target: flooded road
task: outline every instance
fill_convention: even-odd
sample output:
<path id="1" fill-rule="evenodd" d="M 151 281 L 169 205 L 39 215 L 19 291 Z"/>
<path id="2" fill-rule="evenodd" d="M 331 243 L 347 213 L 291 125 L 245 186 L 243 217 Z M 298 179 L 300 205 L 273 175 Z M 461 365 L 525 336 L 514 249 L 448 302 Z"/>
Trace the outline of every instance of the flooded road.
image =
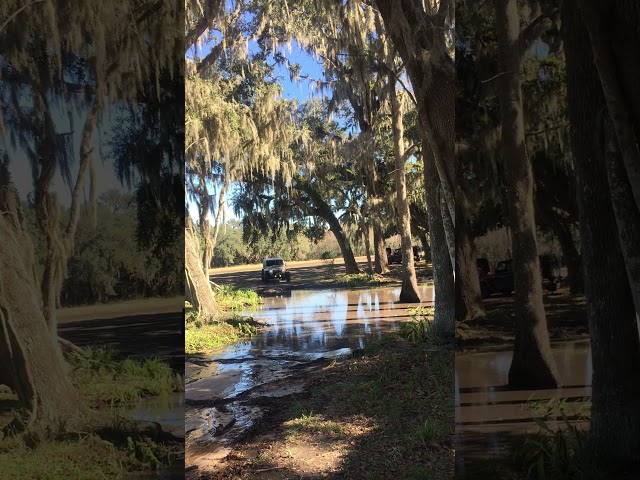
<path id="1" fill-rule="evenodd" d="M 231 451 L 231 447 L 262 415 L 262 410 L 251 401 L 261 397 L 279 397 L 302 391 L 304 382 L 278 382 L 299 368 L 321 359 L 342 357 L 379 339 L 382 335 L 396 330 L 409 319 L 409 309 L 432 304 L 432 286 L 421 285 L 419 293 L 424 302 L 420 304 L 401 304 L 397 302 L 400 288 L 382 288 L 351 290 L 293 290 L 289 296 L 267 298 L 259 309 L 245 313 L 268 325 L 249 342 L 233 346 L 211 355 L 194 355 L 187 358 L 185 396 L 186 467 L 212 468 Z"/>
<path id="2" fill-rule="evenodd" d="M 552 348 L 557 364 L 562 387 L 554 390 L 526 390 L 512 391 L 506 388 L 512 355 L 511 348 L 499 351 L 456 352 L 456 359 L 456 458 L 457 468 L 461 469 L 488 454 L 499 455 L 505 452 L 506 445 L 513 436 L 537 432 L 538 428 L 533 421 L 535 401 L 547 402 L 552 399 L 566 399 L 567 415 L 574 418 L 584 411 L 585 403 L 590 397 L 592 369 L 589 341 L 585 340 L 552 343 Z"/>

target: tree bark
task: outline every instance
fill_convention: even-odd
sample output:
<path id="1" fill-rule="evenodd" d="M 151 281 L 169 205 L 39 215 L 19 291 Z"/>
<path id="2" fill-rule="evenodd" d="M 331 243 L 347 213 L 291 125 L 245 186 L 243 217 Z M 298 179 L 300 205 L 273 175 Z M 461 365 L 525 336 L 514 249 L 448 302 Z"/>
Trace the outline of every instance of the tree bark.
<path id="1" fill-rule="evenodd" d="M 520 58 L 518 45 L 520 41 L 520 21 L 517 0 L 495 0 L 500 71 L 502 75 L 498 78 L 502 134 L 502 147 L 505 181 L 507 188 L 509 222 L 511 226 L 515 295 L 516 334 L 513 358 L 509 373 L 509 385 L 518 388 L 554 388 L 558 386 L 557 369 L 551 351 L 546 318 L 542 297 L 542 286 L 537 249 L 533 197 L 533 176 L 525 145 L 524 123 L 520 77 Z"/>
<path id="2" fill-rule="evenodd" d="M 453 2 L 449 0 L 440 1 L 436 12 L 425 11 L 425 4 L 419 0 L 375 0 L 384 22 L 387 32 L 404 63 L 414 91 L 421 125 L 420 134 L 429 144 L 440 185 L 439 190 L 449 214 L 445 216 L 440 215 L 445 231 L 450 261 L 454 266 L 455 258 L 455 163 L 454 152 L 455 130 L 455 63 L 448 52 L 446 42 L 446 23 L 453 15 Z"/>
<path id="3" fill-rule="evenodd" d="M 628 280 L 635 306 L 637 326 L 638 333 L 640 330 L 640 213 L 634 201 L 632 190 L 618 146 L 617 140 L 614 135 L 608 134 L 605 138 L 608 180 L 613 208 L 618 229 L 618 237 L 625 264 Z M 614 128 L 607 128 L 607 125 L 611 126 L 611 121 L 604 123 L 606 132 L 612 132 Z"/>
<path id="4" fill-rule="evenodd" d="M 376 218 L 373 222 L 374 242 L 375 253 L 374 258 L 375 265 L 374 266 L 375 273 L 380 274 L 384 274 L 389 271 L 386 250 L 384 232 L 380 220 Z"/>
<path id="5" fill-rule="evenodd" d="M 584 281 L 582 265 L 579 252 L 576 247 L 574 239 L 569 226 L 558 220 L 552 220 L 552 228 L 559 243 L 562 251 L 565 265 L 567 269 L 567 280 L 571 294 L 580 294 L 584 292 Z"/>
<path id="6" fill-rule="evenodd" d="M 640 112 L 640 98 L 637 93 L 637 82 L 639 78 L 640 66 L 635 56 L 629 56 L 626 52 L 640 46 L 639 30 L 640 22 L 638 7 L 631 2 L 616 1 L 609 4 L 590 0 L 585 0 L 579 4 L 583 19 L 590 37 L 593 55 L 609 114 L 611 118 L 622 158 L 636 205 L 640 209 L 640 152 L 638 145 L 640 130 L 640 121 L 637 116 Z M 625 90 L 625 75 L 631 78 L 632 85 Z M 620 52 L 625 52 L 623 56 L 616 58 L 615 48 Z M 617 25 L 616 29 L 610 28 L 613 24 Z"/>
<path id="7" fill-rule="evenodd" d="M 218 312 L 218 305 L 210 285 L 208 275 L 204 273 L 198 240 L 196 236 L 190 219 L 187 219 L 187 224 L 185 228 L 185 299 L 190 303 L 199 317 L 205 321 L 216 321 Z"/>
<path id="8" fill-rule="evenodd" d="M 452 1 L 440 0 L 437 12 L 425 12 L 423 1 L 417 0 L 375 0 L 384 22 L 387 32 L 404 63 L 415 93 L 418 112 L 423 127 L 421 132 L 430 145 L 441 186 L 442 194 L 446 202 L 452 224 L 455 228 L 455 172 L 454 151 L 455 129 L 455 63 L 449 54 L 446 44 L 446 19 L 452 16 L 453 6 Z M 451 252 L 456 251 L 453 243 L 450 247 Z M 455 238 L 452 230 L 450 237 Z"/>
<path id="9" fill-rule="evenodd" d="M 633 302 L 617 232 L 617 228 L 609 186 L 603 179 L 607 177 L 603 132 L 597 119 L 605 111 L 606 103 L 590 49 L 588 32 L 581 19 L 578 0 L 566 0 L 561 4 L 562 32 L 566 59 L 568 112 L 570 123 L 571 145 L 576 171 L 585 289 L 587 304 L 593 367 L 590 443 L 595 460 L 615 469 L 625 469 L 638 462 L 640 447 L 640 378 L 629 366 L 640 364 L 640 346 Z"/>
<path id="10" fill-rule="evenodd" d="M 29 418 L 23 428 L 43 439 L 51 438 L 61 432 L 77 428 L 81 420 L 80 397 L 68 376 L 62 355 L 59 349 L 57 335 L 52 337 L 45 320 L 42 299 L 38 285 L 33 249 L 16 196 L 8 187 L 0 187 L 0 194 L 0 266 L 0 361 L 3 365 L 2 381 L 15 390 L 21 403 L 29 410 Z M 10 425 L 5 430 L 8 434 L 15 425 Z"/>
<path id="11" fill-rule="evenodd" d="M 333 212 L 330 206 L 314 188 L 306 181 L 299 178 L 296 184 L 296 188 L 308 195 L 313 203 L 314 207 L 312 213 L 323 219 L 329 224 L 330 230 L 334 235 L 338 243 L 344 262 L 347 274 L 359 274 L 360 270 L 358 266 L 350 243 L 339 221 Z"/>
<path id="12" fill-rule="evenodd" d="M 218 205 L 214 222 L 213 229 L 213 233 L 211 237 L 210 248 L 207 266 L 205 271 L 208 272 L 208 268 L 210 268 L 211 262 L 211 257 L 216 245 L 222 221 L 222 214 L 226 197 L 226 192 L 228 187 L 229 181 L 228 177 L 225 177 L 224 183 L 221 187 L 219 194 L 218 201 Z"/>
<path id="13" fill-rule="evenodd" d="M 396 92 L 396 82 L 393 72 L 389 77 L 389 91 L 391 99 L 392 121 L 396 169 L 396 184 L 397 194 L 396 199 L 399 217 L 399 229 L 401 237 L 402 259 L 402 284 L 399 298 L 400 302 L 419 303 L 420 299 L 418 293 L 417 279 L 415 268 L 411 234 L 411 220 L 407 196 L 406 177 L 405 170 L 406 158 L 404 144 L 404 133 L 402 113 L 402 103 Z"/>
<path id="14" fill-rule="evenodd" d="M 430 249 L 433 268 L 434 290 L 435 300 L 434 325 L 438 330 L 453 337 L 455 330 L 455 290 L 453 270 L 449 255 L 438 197 L 439 180 L 434 161 L 428 142 L 423 139 L 423 149 L 424 173 L 426 188 L 426 204 L 429 223 Z"/>
<path id="15" fill-rule="evenodd" d="M 372 275 L 374 271 L 373 264 L 371 255 L 370 234 L 370 228 L 361 212 L 360 216 L 361 220 L 361 228 L 366 252 L 367 262 L 367 273 Z"/>
<path id="16" fill-rule="evenodd" d="M 329 223 L 330 230 L 334 235 L 339 245 L 345 266 L 346 274 L 359 274 L 360 270 L 355 259 L 351 244 L 338 220 L 333 213 L 330 211 L 323 216 L 319 215 Z"/>
<path id="17" fill-rule="evenodd" d="M 471 228 L 467 214 L 467 201 L 462 191 L 458 188 L 457 195 L 457 201 L 456 251 L 455 259 L 456 269 L 456 321 L 464 321 L 479 317 L 484 315 L 475 249 L 471 232 Z"/>

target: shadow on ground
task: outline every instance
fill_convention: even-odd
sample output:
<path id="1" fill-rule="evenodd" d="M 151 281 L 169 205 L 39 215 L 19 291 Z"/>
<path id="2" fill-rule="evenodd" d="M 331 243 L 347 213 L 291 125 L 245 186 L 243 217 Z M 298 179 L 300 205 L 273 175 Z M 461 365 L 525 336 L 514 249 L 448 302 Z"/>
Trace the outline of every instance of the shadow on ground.
<path id="1" fill-rule="evenodd" d="M 498 345 L 502 344 L 511 345 L 514 339 L 515 323 L 514 297 L 493 296 L 484 300 L 483 303 L 486 315 L 463 323 L 458 322 L 456 340 L 458 348 L 470 348 L 489 345 Z M 583 295 L 572 295 L 566 290 L 562 290 L 552 293 L 545 293 L 544 298 L 545 309 L 551 340 L 565 340 L 588 336 L 588 324 L 585 299 Z"/>
<path id="2" fill-rule="evenodd" d="M 217 284 L 242 289 L 251 289 L 264 296 L 273 295 L 284 295 L 293 290 L 308 290 L 338 288 L 371 288 L 372 284 L 363 284 L 357 287 L 347 285 L 344 280 L 346 270 L 343 264 L 332 265 L 328 262 L 324 265 L 291 268 L 291 283 L 273 280 L 266 283 L 261 281 L 259 268 L 251 271 L 212 273 L 209 278 Z M 381 285 L 392 286 L 401 282 L 401 265 L 390 265 L 390 271 L 383 277 Z M 419 283 L 431 278 L 432 270 L 426 262 L 422 261 L 415 264 Z M 360 262 L 358 265 L 363 273 L 367 267 L 366 262 Z"/>
<path id="3" fill-rule="evenodd" d="M 59 325 L 59 336 L 81 347 L 90 345 L 111 347 L 117 351 L 117 355 L 122 358 L 128 357 L 139 358 L 155 357 L 170 362 L 171 368 L 180 373 L 184 371 L 184 337 L 182 331 L 184 321 L 182 312 L 128 316 L 115 318 L 69 322 Z"/>
<path id="4" fill-rule="evenodd" d="M 188 479 L 394 479 L 452 479 L 454 468 L 453 441 L 454 437 L 453 350 L 424 345 L 413 346 L 402 340 L 386 338 L 384 342 L 364 353 L 360 352 L 344 361 L 318 363 L 299 372 L 308 383 L 303 392 L 278 398 L 257 396 L 254 403 L 265 410 L 265 414 L 213 472 L 199 472 L 195 469 L 187 473 Z M 293 382 L 295 378 L 289 377 L 283 382 Z"/>

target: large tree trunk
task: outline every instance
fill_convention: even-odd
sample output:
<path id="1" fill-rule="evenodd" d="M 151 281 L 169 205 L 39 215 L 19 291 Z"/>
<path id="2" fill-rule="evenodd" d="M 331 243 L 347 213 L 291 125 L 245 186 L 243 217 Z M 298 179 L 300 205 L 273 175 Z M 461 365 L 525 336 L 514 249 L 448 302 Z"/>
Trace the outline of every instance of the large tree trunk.
<path id="1" fill-rule="evenodd" d="M 611 5 L 601 5 L 588 0 L 580 4 L 583 19 L 590 36 L 594 57 L 609 114 L 609 121 L 616 136 L 608 141 L 610 153 L 607 157 L 609 161 L 608 170 L 614 209 L 618 223 L 621 246 L 638 317 L 638 325 L 640 329 L 640 241 L 638 227 L 640 216 L 640 151 L 638 143 L 640 139 L 640 95 L 636 86 L 640 78 L 640 63 L 636 55 L 628 56 L 628 48 L 635 49 L 640 48 L 640 9 L 637 4 L 621 1 L 611 2 Z M 616 25 L 615 29 L 609 28 L 608 21 Z"/>
<path id="2" fill-rule="evenodd" d="M 216 246 L 218 237 L 222 222 L 224 205 L 226 198 L 226 192 L 228 187 L 229 181 L 228 176 L 227 176 L 220 190 L 218 200 L 218 205 L 214 221 L 213 232 L 211 239 L 210 246 L 210 253 L 207 265 L 207 273 L 211 265 L 211 257 L 214 250 Z"/>
<path id="3" fill-rule="evenodd" d="M 307 182 L 301 179 L 297 182 L 296 187 L 307 194 L 314 204 L 313 213 L 323 219 L 329 224 L 330 230 L 334 235 L 338 243 L 344 262 L 347 274 L 359 274 L 360 270 L 358 266 L 350 243 L 339 221 L 333 212 L 331 207 L 313 187 Z"/>
<path id="4" fill-rule="evenodd" d="M 447 245 L 441 211 L 438 198 L 439 180 L 433 158 L 427 141 L 423 140 L 423 150 L 424 172 L 426 188 L 426 202 L 429 225 L 430 247 L 433 269 L 435 304 L 434 324 L 437 329 L 453 337 L 455 330 L 455 290 L 453 270 Z"/>
<path id="5" fill-rule="evenodd" d="M 640 151 L 637 144 L 640 139 L 640 97 L 637 92 L 637 83 L 640 78 L 640 62 L 635 55 L 628 55 L 628 51 L 640 48 L 640 9 L 636 2 L 618 1 L 604 3 L 599 1 L 585 0 L 579 4 L 583 19 L 590 37 L 594 60 L 599 76 L 605 99 L 614 128 L 623 161 L 637 208 L 640 208 Z"/>
<path id="6" fill-rule="evenodd" d="M 455 174 L 454 151 L 455 127 L 454 123 L 455 79 L 455 64 L 447 49 L 446 40 L 446 23 L 453 15 L 453 2 L 449 0 L 441 0 L 436 12 L 425 11 L 424 4 L 421 0 L 377 0 L 376 3 L 384 22 L 387 32 L 404 63 L 416 97 L 418 112 L 423 126 L 422 133 L 430 145 L 441 186 L 442 194 L 446 202 L 452 225 L 455 226 Z M 455 243 L 448 246 L 453 258 L 455 250 Z M 453 229 L 448 237 L 455 238 Z"/>
<path id="7" fill-rule="evenodd" d="M 504 172 L 508 201 L 508 216 L 511 229 L 515 293 L 516 334 L 513 358 L 509 374 L 509 385 L 519 388 L 554 388 L 558 386 L 557 370 L 551 351 L 542 294 L 542 286 L 536 242 L 536 229 L 533 199 L 533 178 L 531 165 L 526 153 L 520 72 L 520 56 L 519 52 L 520 22 L 517 0 L 495 0 L 500 72 L 499 84 Z"/>
<path id="8" fill-rule="evenodd" d="M 205 177 L 201 176 L 199 180 L 202 186 L 200 191 L 203 197 L 199 199 L 199 227 L 201 236 L 203 241 L 203 245 L 201 261 L 203 270 L 207 276 L 210 266 L 210 261 L 212 253 L 211 238 L 211 226 L 208 217 L 210 210 L 210 201 L 211 201 Z"/>
<path id="9" fill-rule="evenodd" d="M 392 116 L 392 127 L 394 139 L 394 147 L 396 163 L 396 183 L 397 195 L 396 199 L 399 217 L 399 229 L 401 237 L 402 259 L 402 284 L 399 298 L 400 302 L 420 303 L 420 299 L 418 293 L 417 278 L 415 270 L 411 233 L 411 220 L 407 195 L 406 177 L 405 170 L 406 159 L 404 144 L 404 133 L 402 113 L 402 103 L 396 92 L 396 83 L 394 74 L 390 74 L 389 86 L 390 92 Z"/>
<path id="10" fill-rule="evenodd" d="M 212 321 L 216 320 L 218 312 L 218 305 L 211 287 L 208 276 L 204 271 L 199 250 L 199 243 L 194 231 L 190 219 L 187 219 L 187 224 L 185 230 L 185 298 L 192 306 L 199 317 L 205 321 Z"/>
<path id="11" fill-rule="evenodd" d="M 362 214 L 360 215 L 361 221 L 361 228 L 365 247 L 367 260 L 367 274 L 373 274 L 374 270 L 373 265 L 371 254 L 370 235 L 371 230 L 366 220 Z"/>
<path id="12" fill-rule="evenodd" d="M 377 0 L 376 3 L 384 22 L 387 32 L 404 63 L 414 91 L 420 120 L 422 137 L 428 142 L 434 158 L 434 163 L 439 180 L 441 195 L 448 211 L 448 216 L 439 215 L 443 220 L 450 260 L 453 264 L 455 257 L 455 166 L 454 151 L 455 129 L 455 63 L 449 54 L 446 43 L 446 23 L 452 19 L 454 6 L 452 0 L 441 0 L 436 12 L 425 11 L 425 4 L 419 0 Z"/>
<path id="13" fill-rule="evenodd" d="M 65 364 L 59 349 L 57 335 L 52 336 L 44 316 L 42 298 L 39 290 L 31 241 L 26 231 L 22 214 L 15 193 L 5 187 L 0 187 L 0 194 L 0 266 L 0 361 L 2 368 L 0 381 L 15 390 L 21 402 L 30 412 L 25 429 L 43 438 L 50 438 L 63 431 L 77 428 L 81 419 L 80 397 L 67 375 Z M 9 427 L 6 433 L 11 433 Z"/>
<path id="14" fill-rule="evenodd" d="M 456 321 L 464 321 L 479 317 L 484 315 L 475 249 L 467 212 L 467 204 L 466 197 L 459 188 L 457 194 L 458 201 L 456 205 L 457 209 L 456 242 L 456 254 L 455 258 L 456 268 Z"/>
<path id="15" fill-rule="evenodd" d="M 615 136 L 610 134 L 606 140 L 607 150 L 607 170 L 613 208 L 618 228 L 619 240 L 625 263 L 627 275 L 635 305 L 637 325 L 637 329 L 640 333 L 640 213 L 634 201 L 632 189 L 623 163 Z M 607 132 L 611 132 L 612 128 L 605 127 Z M 604 125 L 610 125 L 609 121 Z"/>
<path id="16" fill-rule="evenodd" d="M 578 0 L 565 0 L 562 4 L 562 33 L 566 58 L 568 111 L 571 128 L 571 144 L 576 172 L 585 287 L 591 342 L 593 373 L 590 442 L 596 460 L 616 469 L 624 469 L 638 462 L 640 447 L 640 378 L 631 366 L 640 364 L 640 347 L 633 303 L 618 237 L 610 189 L 603 179 L 607 177 L 603 137 L 598 120 L 606 104 L 598 76 L 592 61 L 588 33 L 580 17 Z"/>
<path id="17" fill-rule="evenodd" d="M 359 274 L 360 270 L 355 259 L 351 244 L 338 220 L 332 212 L 323 217 L 329 224 L 330 230 L 334 235 L 338 243 L 344 261 L 346 274 Z"/>
<path id="18" fill-rule="evenodd" d="M 584 281 L 582 265 L 580 255 L 576 247 L 574 239 L 571 230 L 570 225 L 565 224 L 558 220 L 552 220 L 552 228 L 560 245 L 567 270 L 567 280 L 571 294 L 580 294 L 584 292 Z"/>
<path id="19" fill-rule="evenodd" d="M 389 272 L 384 233 L 380 220 L 376 218 L 373 222 L 374 240 L 375 255 L 374 258 L 375 265 L 374 266 L 375 273 L 382 274 Z"/>

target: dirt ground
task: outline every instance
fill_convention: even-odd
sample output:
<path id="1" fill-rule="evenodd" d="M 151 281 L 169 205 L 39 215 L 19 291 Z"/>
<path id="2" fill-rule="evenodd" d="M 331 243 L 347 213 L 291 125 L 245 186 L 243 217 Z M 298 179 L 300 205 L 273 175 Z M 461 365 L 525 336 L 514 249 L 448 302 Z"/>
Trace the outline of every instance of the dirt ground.
<path id="1" fill-rule="evenodd" d="M 259 407 L 265 413 L 228 452 L 213 455 L 204 462 L 187 460 L 187 480 L 219 479 L 334 479 L 452 479 L 454 458 L 453 385 L 453 350 L 423 345 L 416 346 L 396 337 L 382 341 L 371 350 L 359 351 L 350 358 L 335 360 L 324 359 L 306 364 L 294 373 L 281 380 L 269 383 L 267 388 L 279 391 L 298 384 L 304 385 L 303 391 L 276 397 L 251 390 L 241 395 L 246 405 Z M 210 279 L 217 284 L 255 290 L 262 296 L 281 295 L 297 290 L 370 288 L 400 285 L 400 265 L 392 265 L 388 274 L 374 280 L 347 286 L 343 263 L 314 262 L 290 263 L 291 283 L 273 281 L 266 284 L 260 280 L 260 265 L 211 270 Z M 415 265 L 420 284 L 430 279 L 431 267 L 422 260 Z M 224 400 L 218 400 L 198 407 L 224 407 Z M 359 258 L 359 267 L 364 271 L 367 259 Z"/>
<path id="2" fill-rule="evenodd" d="M 329 261 L 319 260 L 287 263 L 287 267 L 291 272 L 291 283 L 273 280 L 267 283 L 262 282 L 260 278 L 261 266 L 249 266 L 229 267 L 210 270 L 210 280 L 217 284 L 244 289 L 251 289 L 264 296 L 276 294 L 281 295 L 294 290 L 310 290 L 336 288 L 357 288 L 357 285 L 346 285 L 344 278 L 346 272 L 343 262 L 337 259 L 333 265 Z M 401 265 L 389 265 L 390 271 L 382 277 L 375 276 L 380 285 L 390 286 L 401 285 Z M 419 284 L 432 278 L 432 269 L 424 260 L 415 264 Z M 358 265 L 363 273 L 367 267 L 366 258 L 357 257 Z M 370 283 L 361 283 L 360 288 L 370 288 L 377 285 Z"/>
<path id="3" fill-rule="evenodd" d="M 188 469 L 186 479 L 191 480 L 252 479 L 264 480 L 313 479 L 452 479 L 454 458 L 453 443 L 453 350 L 423 346 L 412 346 L 398 338 L 375 352 L 336 362 L 324 360 L 304 367 L 294 375 L 282 380 L 283 385 L 302 380 L 306 383 L 304 392 L 277 398 L 262 396 L 255 398 L 265 415 L 212 471 L 202 471 L 198 468 Z M 273 384 L 269 387 L 278 390 L 279 385 Z"/>

